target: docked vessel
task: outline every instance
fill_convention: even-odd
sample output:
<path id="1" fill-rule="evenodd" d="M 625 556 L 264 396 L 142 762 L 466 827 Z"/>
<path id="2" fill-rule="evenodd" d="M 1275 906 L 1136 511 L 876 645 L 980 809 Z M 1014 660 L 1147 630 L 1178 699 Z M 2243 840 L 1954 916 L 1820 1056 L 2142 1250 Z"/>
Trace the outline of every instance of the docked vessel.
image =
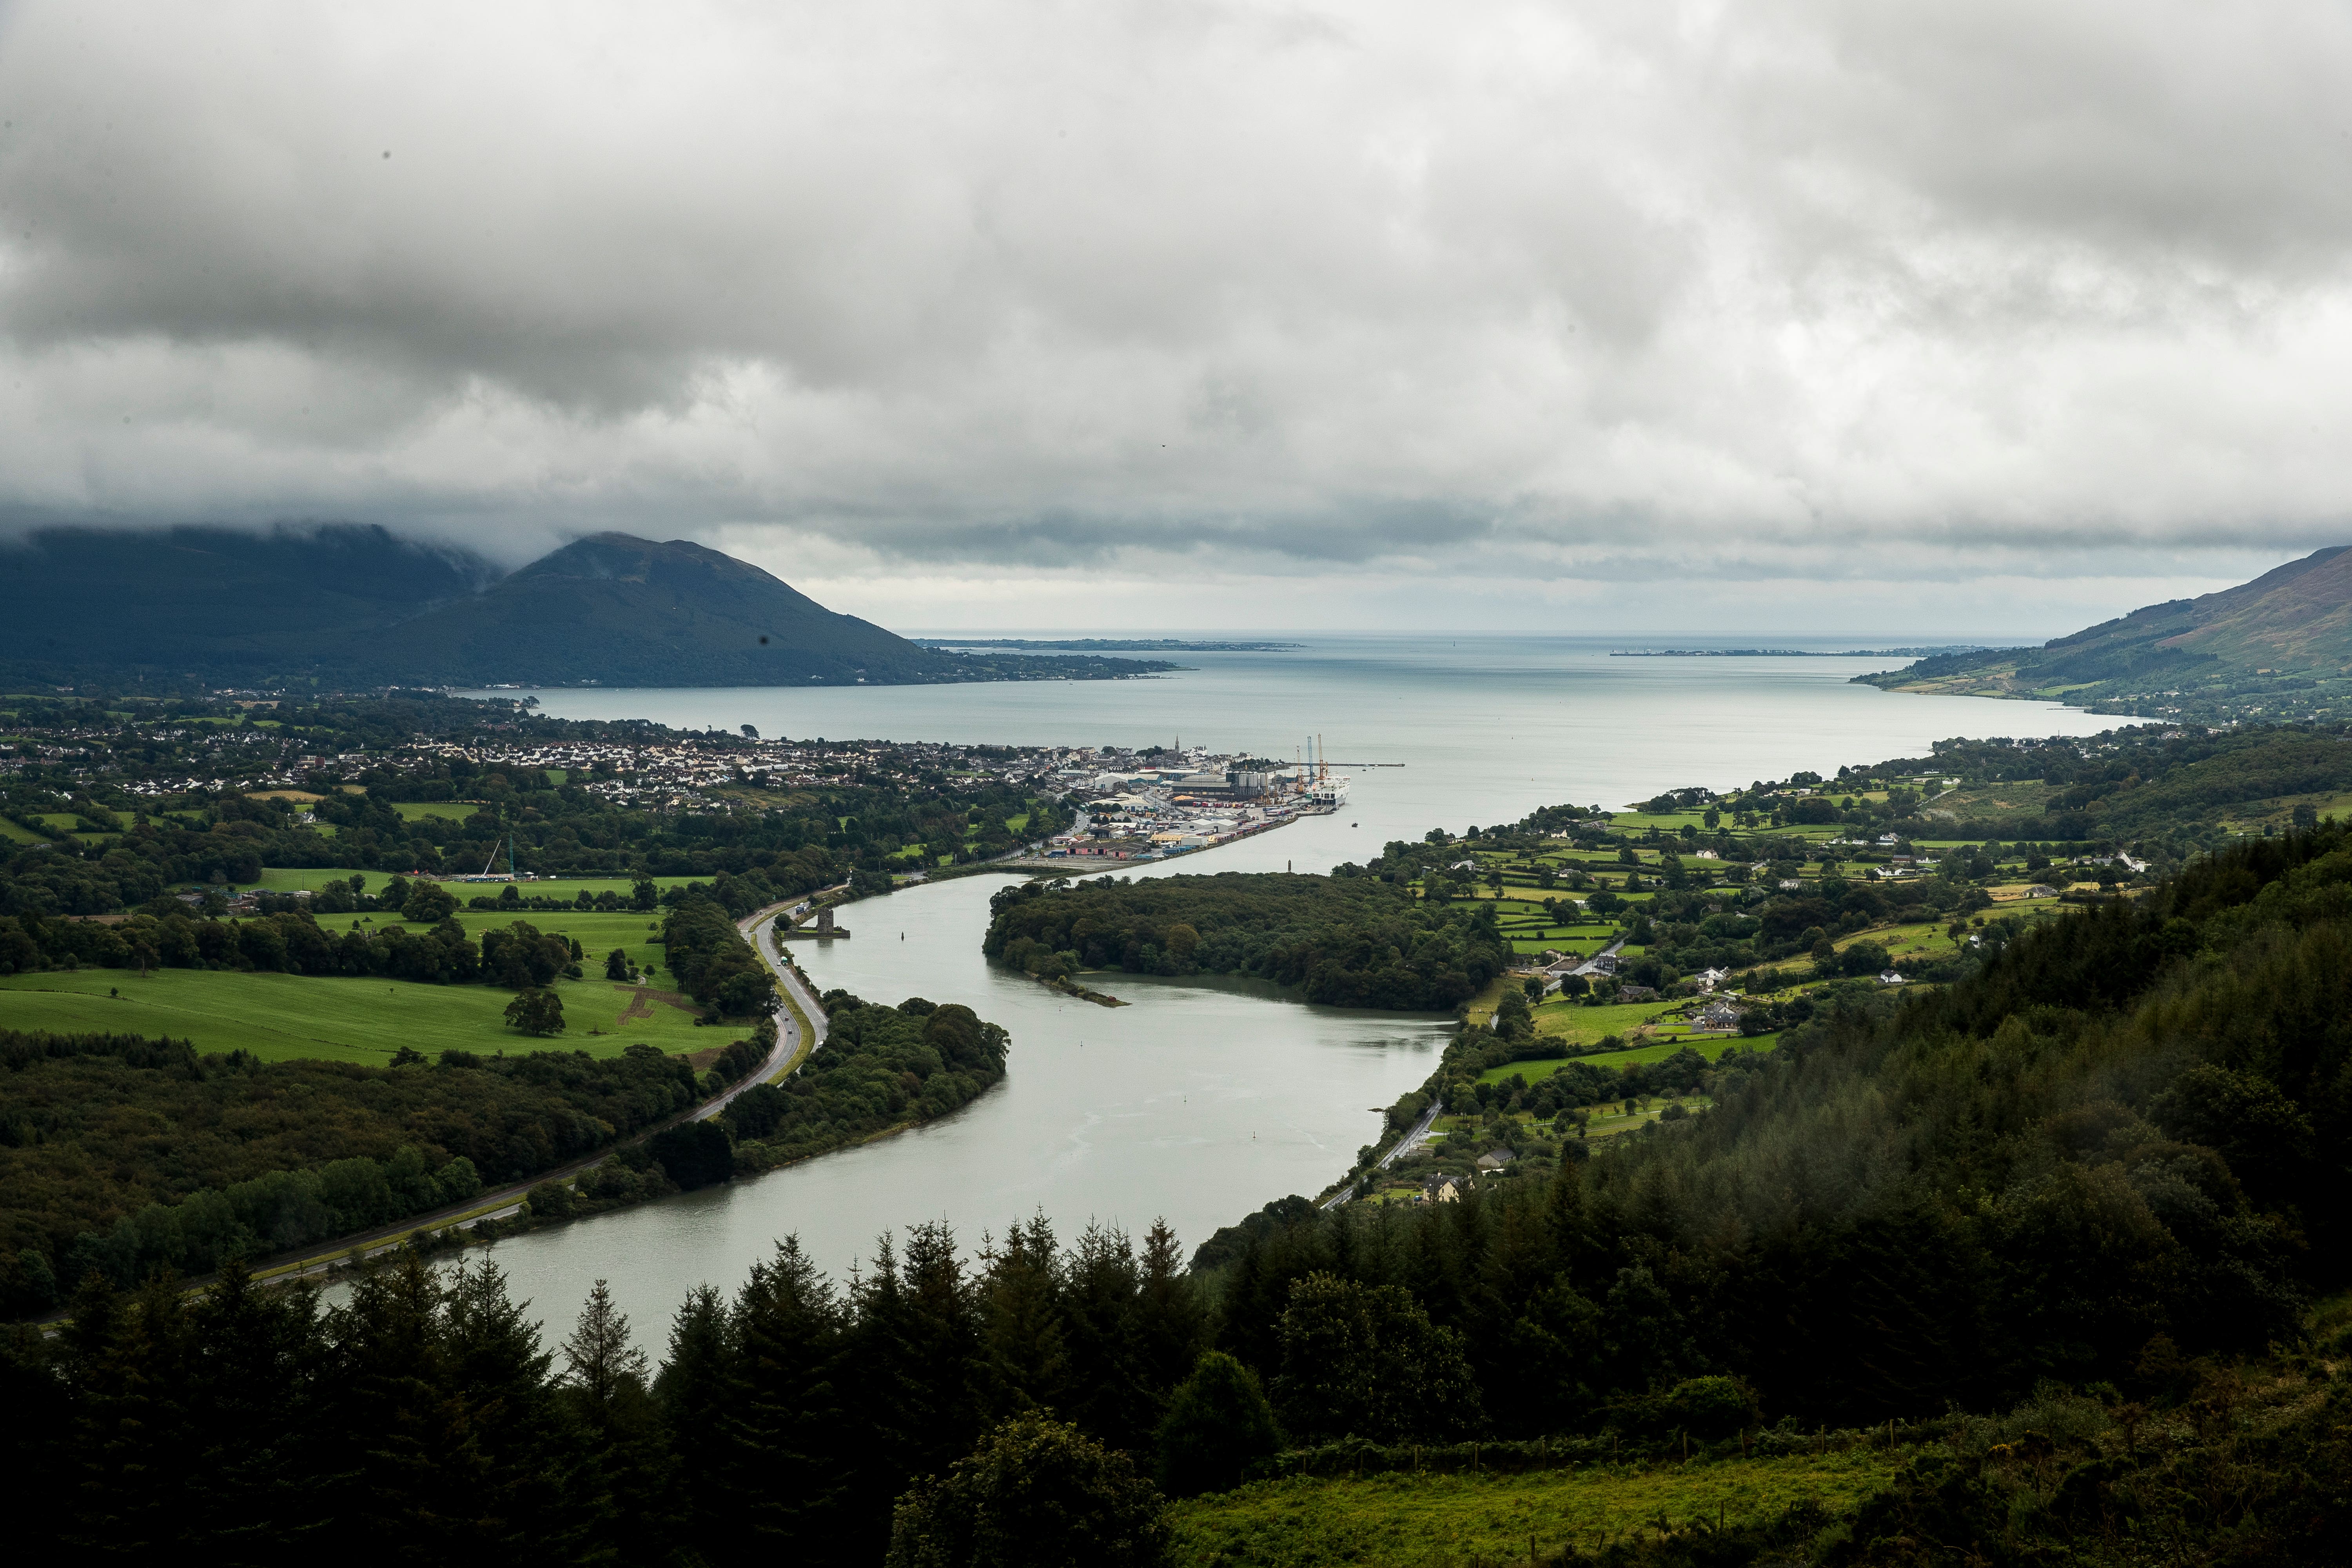
<path id="1" fill-rule="evenodd" d="M 1311 755 L 1300 771 L 1300 802 L 1298 809 L 1302 814 L 1328 815 L 1337 813 L 1349 798 L 1349 782 L 1347 777 L 1330 774 L 1322 748 L 1320 734 L 1312 738 Z"/>
<path id="2" fill-rule="evenodd" d="M 1308 783 L 1302 810 L 1318 815 L 1335 814 L 1349 798 L 1349 782 L 1346 777 L 1327 774 Z"/>

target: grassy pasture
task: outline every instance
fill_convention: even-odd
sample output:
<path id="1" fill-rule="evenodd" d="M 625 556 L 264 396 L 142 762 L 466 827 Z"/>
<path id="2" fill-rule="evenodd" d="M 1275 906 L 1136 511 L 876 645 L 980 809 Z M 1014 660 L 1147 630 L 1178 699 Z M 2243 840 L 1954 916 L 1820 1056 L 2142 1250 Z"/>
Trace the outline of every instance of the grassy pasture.
<path id="1" fill-rule="evenodd" d="M 2245 803 L 2228 809 L 2222 816 L 2221 826 L 2237 833 L 2259 833 L 2265 827 L 2283 830 L 2290 826 L 2294 808 L 2309 805 L 2320 819 L 2352 817 L 2352 792 L 2322 792 L 2282 796 Z"/>
<path id="2" fill-rule="evenodd" d="M 1621 1108 L 1605 1105 L 1591 1107 L 1584 1133 L 1588 1141 L 1600 1140 L 1638 1131 L 1661 1120 L 1667 1104 L 1676 1102 L 1666 1097 L 1652 1097 L 1651 1107 L 1628 1113 Z M 1710 1098 L 1701 1095 L 1682 1096 L 1679 1101 L 1687 1110 L 1695 1112 L 1712 1108 L 1713 1102 Z"/>
<path id="3" fill-rule="evenodd" d="M 346 881 L 354 874 L 365 877 L 368 892 L 380 893 L 394 872 L 347 868 L 265 868 L 259 882 L 238 885 L 240 889 L 274 892 L 317 891 L 331 881 Z M 583 888 L 593 895 L 609 890 L 625 899 L 634 890 L 634 880 L 625 877 L 598 877 L 520 884 L 527 896 L 574 898 Z M 477 896 L 496 896 L 504 884 L 451 883 L 448 889 L 462 903 Z M 649 879 L 664 890 L 697 880 L 709 881 L 708 878 L 667 876 Z"/>
<path id="4" fill-rule="evenodd" d="M 520 913 L 465 910 L 457 916 L 469 936 L 478 942 L 485 931 L 503 928 L 520 920 L 542 931 L 578 940 L 584 951 L 583 966 L 593 976 L 601 975 L 605 956 L 615 947 L 625 949 L 641 968 L 664 963 L 665 949 L 650 941 L 659 934 L 660 914 L 628 911 L 606 913 L 581 911 L 523 911 Z M 340 925 L 353 917 L 325 917 L 322 924 Z"/>
<path id="5" fill-rule="evenodd" d="M 0 841 L 20 844 L 31 844 L 48 842 L 43 837 L 15 822 L 0 817 Z"/>
<path id="6" fill-rule="evenodd" d="M 395 813 L 404 821 L 440 819 L 461 822 L 470 819 L 479 808 L 478 803 L 452 801 L 448 802 L 392 802 Z"/>
<path id="7" fill-rule="evenodd" d="M 1486 1070 L 1479 1075 L 1479 1081 L 1502 1083 L 1520 1075 L 1531 1086 L 1560 1070 L 1570 1061 L 1580 1061 L 1612 1071 L 1635 1063 L 1648 1063 L 1665 1059 L 1686 1047 L 1696 1049 L 1711 1062 L 1718 1060 L 1723 1051 L 1769 1051 L 1778 1041 L 1778 1033 L 1747 1038 L 1720 1035 L 1694 1037 L 1678 1035 L 1627 1049 L 1574 1058 L 1517 1061 Z"/>
<path id="8" fill-rule="evenodd" d="M 1539 956 L 1548 950 L 1589 957 L 1605 945 L 1606 933 L 1576 931 L 1569 928 L 1554 928 L 1548 931 L 1538 931 L 1524 935 L 1514 932 L 1507 933 L 1510 952 L 1522 956 Z"/>
<path id="9" fill-rule="evenodd" d="M 1844 1515 L 1885 1487 L 1907 1455 L 1859 1447 L 1829 1455 L 1727 1461 L 1650 1469 L 1591 1466 L 1511 1475 L 1390 1474 L 1359 1478 L 1297 1478 L 1260 1483 L 1177 1503 L 1170 1514 L 1176 1536 L 1171 1561 L 1185 1568 L 1336 1568 L 1341 1564 L 1517 1563 L 1527 1562 L 1530 1541 L 1546 1562 L 1568 1549 L 1596 1555 L 1605 1542 L 1642 1538 L 1662 1510 L 1674 1524 L 1773 1521 L 1796 1503 L 1813 1501 L 1833 1515 Z"/>
<path id="10" fill-rule="evenodd" d="M 321 978 L 268 973 L 162 969 L 141 980 L 135 970 L 85 970 L 0 977 L 0 1026 L 23 1030 L 126 1033 L 190 1038 L 201 1052 L 244 1048 L 265 1059 L 314 1058 L 382 1064 L 405 1044 L 430 1055 L 452 1047 L 485 1053 L 563 1047 L 612 1057 L 636 1041 L 682 1054 L 725 1043 L 726 1032 L 695 1026 L 694 1014 L 649 995 L 625 1022 L 636 999 L 635 988 L 594 978 L 557 983 L 569 1026 L 563 1034 L 541 1041 L 507 1028 L 502 1016 L 512 993 L 481 985 L 443 986 L 367 978 Z"/>
<path id="11" fill-rule="evenodd" d="M 1654 826 L 1663 832 L 1678 834 L 1680 828 L 1687 825 L 1706 832 L 1703 811 L 1654 814 L 1633 811 L 1613 814 L 1611 826 L 1617 831 L 1645 831 Z"/>
<path id="12" fill-rule="evenodd" d="M 1664 1015 L 1668 1009 L 1658 1002 L 1616 1004 L 1589 1007 L 1579 1003 L 1555 1001 L 1538 1007 L 1533 1014 L 1538 1036 L 1561 1038 L 1578 1045 L 1589 1045 L 1610 1034 L 1622 1035 Z"/>

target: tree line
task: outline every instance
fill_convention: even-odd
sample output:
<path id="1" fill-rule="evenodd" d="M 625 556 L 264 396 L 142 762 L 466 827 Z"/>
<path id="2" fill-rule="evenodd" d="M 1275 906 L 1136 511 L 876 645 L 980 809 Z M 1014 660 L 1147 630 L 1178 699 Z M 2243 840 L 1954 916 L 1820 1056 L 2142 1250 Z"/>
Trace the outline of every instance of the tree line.
<path id="1" fill-rule="evenodd" d="M 712 900 L 694 896 L 674 905 L 663 926 L 664 954 L 681 988 L 697 999 L 714 1016 L 745 1017 L 771 1014 L 777 1004 L 773 972 L 738 931 L 725 908 Z"/>
<path id="2" fill-rule="evenodd" d="M 968 1267 L 944 1227 L 920 1226 L 837 1287 L 787 1241 L 731 1300 L 698 1289 L 678 1310 L 659 1371 L 636 1359 L 607 1301 L 593 1298 L 555 1364 L 487 1271 L 436 1278 L 412 1260 L 367 1278 L 332 1311 L 304 1290 L 262 1298 L 231 1276 L 192 1305 L 166 1280 L 126 1300 L 100 1275 L 85 1277 L 65 1334 L 10 1342 L 13 1471 L 60 1503 L 23 1512 L 31 1545 L 205 1544 L 234 1524 L 253 1556 L 308 1550 L 325 1519 L 345 1522 L 353 1554 L 671 1562 L 680 1543 L 713 1564 L 793 1551 L 818 1563 L 1015 1561 L 1004 1521 L 1035 1532 L 1032 1561 L 1061 1561 L 1079 1523 L 1103 1562 L 1160 1562 L 1154 1493 L 1234 1485 L 1285 1445 L 1624 1434 L 1631 1442 L 1767 1426 L 1792 1444 L 1814 1428 L 1998 1407 L 2063 1384 L 2161 1408 L 2212 1384 L 2211 1367 L 2300 1339 L 2305 1303 L 2345 1284 L 2351 1130 L 2342 1017 L 2352 973 L 2352 836 L 2330 827 L 2203 860 L 2148 896 L 2030 931 L 1937 994 L 1823 1010 L 1716 1084 L 1717 1107 L 1526 1177 L 1480 1183 L 1461 1202 L 1412 1207 L 1283 1200 L 1188 1273 L 1163 1228 L 1141 1246 L 1097 1229 L 1065 1248 L 1042 1217 L 1013 1226 Z M 1993 1481 L 1920 1469 L 1872 1517 L 1922 1532 L 1984 1527 Z M 1452 1103 L 1504 1043 L 1464 1032 L 1429 1087 Z M 2340 1531 L 2342 1502 L 2272 1480 L 2263 1494 Z M 844 1006 L 858 1039 L 947 1012 Z M 1921 1561 L 1874 1538 L 1835 1547 L 1840 1561 Z M 2326 1433 L 2313 1427 L 2277 1463 L 2321 1463 Z M 2081 1483 L 2094 1503 L 2129 1464 Z"/>
<path id="3" fill-rule="evenodd" d="M 736 1160 L 745 1169 L 763 1169 L 820 1154 L 899 1125 L 948 1116 L 1003 1079 L 1010 1045 L 1007 1032 L 961 1005 L 940 1005 L 916 996 L 893 1006 L 872 1004 L 836 989 L 821 999 L 828 1019 L 827 1037 L 794 1074 L 776 1083 L 756 1085 L 731 1100 L 725 1117 L 730 1130 L 741 1142 Z"/>
<path id="4" fill-rule="evenodd" d="M 30 914 L 0 917 L 0 974 L 79 966 L 143 970 L 152 967 L 231 970 L 319 976 L 372 976 L 430 984 L 479 984 L 512 988 L 549 985 L 559 974 L 579 979 L 585 956 L 575 943 L 520 921 L 485 931 L 478 943 L 449 913 L 422 931 L 389 922 L 338 932 L 327 930 L 308 909 L 233 920 L 191 916 L 173 900 L 166 900 L 162 913 L 141 911 L 119 922 L 104 924 Z"/>
<path id="5" fill-rule="evenodd" d="M 5 1441 L 19 1548 L 35 1556 L 171 1550 L 251 1564 L 314 1561 L 323 1542 L 352 1563 L 765 1563 L 782 1552 L 809 1563 L 972 1562 L 971 1538 L 995 1533 L 999 1562 L 1143 1563 L 1161 1561 L 1160 1497 L 1148 1479 L 1171 1394 L 1193 1374 L 1206 1327 L 1202 1302 L 1164 1226 L 1142 1238 L 1091 1228 L 1066 1251 L 1042 1219 L 1015 1226 L 970 1267 L 944 1226 L 919 1226 L 838 1289 L 787 1238 L 731 1298 L 703 1286 L 678 1307 L 656 1373 L 600 1284 L 572 1331 L 552 1352 L 487 1263 L 436 1273 L 414 1254 L 357 1278 L 341 1305 L 326 1309 L 314 1287 L 259 1289 L 240 1265 L 193 1298 L 164 1274 L 131 1294 L 89 1276 L 56 1340 L 20 1331 L 0 1348 L 0 1385 L 13 1415 Z M 1073 1521 L 1094 1551 L 1066 1554 Z M 961 1538 L 965 1551 L 944 1558 L 932 1548 Z"/>
<path id="6" fill-rule="evenodd" d="M 1242 973 L 1300 987 L 1309 1001 L 1337 1005 L 1425 1010 L 1448 1009 L 1474 995 L 1510 962 L 1490 909 L 1450 909 L 1416 900 L 1409 889 L 1374 879 L 1279 873 L 1213 875 L 1010 886 L 994 896 L 982 951 L 992 959 L 1050 978 L 1087 967 L 1160 974 Z"/>
<path id="7" fill-rule="evenodd" d="M 2053 922 L 2011 940 L 1955 984 L 1931 994 L 1832 1005 L 1713 1079 L 1714 1110 L 1624 1136 L 1538 1180 L 1500 1177 L 1459 1204 L 1321 1210 L 1294 1199 L 1213 1238 L 1223 1278 L 1218 1342 L 1265 1374 L 1280 1376 L 1280 1321 L 1301 1281 L 1327 1274 L 1406 1292 L 1460 1342 L 1489 1432 L 1507 1437 L 1612 1421 L 1622 1408 L 1696 1376 L 1738 1377 L 1771 1417 L 1847 1424 L 2021 1398 L 2041 1380 L 2139 1386 L 2148 1365 L 2248 1353 L 2295 1339 L 2305 1303 L 2347 1283 L 2352 1106 L 2342 1091 L 2352 1057 L 2340 1024 L 2352 985 L 2352 836 L 2335 828 L 2246 845 L 2195 864 L 2146 898 Z M 1486 1105 L 1475 1079 L 1509 1044 L 1465 1030 L 1425 1090 L 1454 1108 Z"/>
<path id="8" fill-rule="evenodd" d="M 707 1073 L 642 1044 L 612 1059 L 552 1050 L 495 1058 L 446 1050 L 435 1062 L 405 1050 L 390 1068 L 310 1061 L 263 1063 L 242 1052 L 200 1056 L 184 1041 L 0 1033 L 0 1311 L 16 1318 L 49 1311 L 89 1273 L 128 1289 L 158 1268 L 193 1275 L 415 1216 L 621 1143 L 619 1152 L 571 1184 L 541 1183 L 530 1195 L 534 1218 L 558 1219 L 731 1179 L 833 1151 L 890 1128 L 952 1114 L 1004 1077 L 1007 1033 L 962 1006 L 911 998 L 891 1008 L 836 990 L 825 995 L 829 1037 L 791 1077 L 737 1094 L 721 1115 L 631 1143 L 628 1139 L 740 1079 L 767 1058 L 777 1037 L 772 1021 L 726 1047 Z"/>
<path id="9" fill-rule="evenodd" d="M 12 1318 L 48 1310 L 89 1271 L 128 1288 L 159 1267 L 201 1274 L 232 1255 L 256 1258 L 400 1219 L 593 1152 L 692 1103 L 702 1090 L 687 1061 L 640 1045 L 609 1059 L 564 1051 L 488 1057 L 451 1050 L 431 1064 L 415 1052 L 392 1068 L 313 1061 L 262 1062 L 243 1052 L 200 1055 L 184 1042 L 101 1036 L 67 1037 L 0 1032 L 0 1309 Z"/>

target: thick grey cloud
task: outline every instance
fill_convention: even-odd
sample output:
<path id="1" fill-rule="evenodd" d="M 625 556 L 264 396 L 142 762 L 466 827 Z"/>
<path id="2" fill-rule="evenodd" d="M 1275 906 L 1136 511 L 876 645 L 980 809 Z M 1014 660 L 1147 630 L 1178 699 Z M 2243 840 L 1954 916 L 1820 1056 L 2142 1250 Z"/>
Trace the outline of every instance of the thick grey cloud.
<path id="1" fill-rule="evenodd" d="M 2192 587 L 2344 537 L 2352 412 L 2352 15 L 2335 4 L 2042 3 L 1484 5 L 885 3 L 861 5 L 18 6 L 0 32 L 0 508 L 19 518 L 371 518 L 528 554 L 561 534 L 607 526 L 724 540 L 887 611 L 883 584 L 984 579 L 1042 605 L 1070 584 L 1198 583 L 1205 603 L 1271 602 L 1320 581 L 1346 605 L 1390 606 L 1406 584 L 1504 574 L 1570 604 L 1580 582 L 1771 583 L 1807 605 L 1859 584 L 1996 582 L 2118 576 Z"/>

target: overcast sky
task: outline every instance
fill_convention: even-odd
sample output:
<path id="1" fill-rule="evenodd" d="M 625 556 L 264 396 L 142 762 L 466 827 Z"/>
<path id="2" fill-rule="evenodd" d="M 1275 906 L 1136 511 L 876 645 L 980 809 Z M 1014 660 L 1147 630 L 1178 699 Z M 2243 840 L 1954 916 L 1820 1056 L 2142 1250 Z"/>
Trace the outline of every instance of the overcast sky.
<path id="1" fill-rule="evenodd" d="M 361 521 L 467 542 L 511 562 L 596 529 L 703 539 L 898 628 L 1400 626 L 2050 634 L 2352 539 L 2352 6 L 2028 0 L 1453 5 L 924 4 L 251 5 L 13 5 L 0 22 L 0 521 Z"/>

